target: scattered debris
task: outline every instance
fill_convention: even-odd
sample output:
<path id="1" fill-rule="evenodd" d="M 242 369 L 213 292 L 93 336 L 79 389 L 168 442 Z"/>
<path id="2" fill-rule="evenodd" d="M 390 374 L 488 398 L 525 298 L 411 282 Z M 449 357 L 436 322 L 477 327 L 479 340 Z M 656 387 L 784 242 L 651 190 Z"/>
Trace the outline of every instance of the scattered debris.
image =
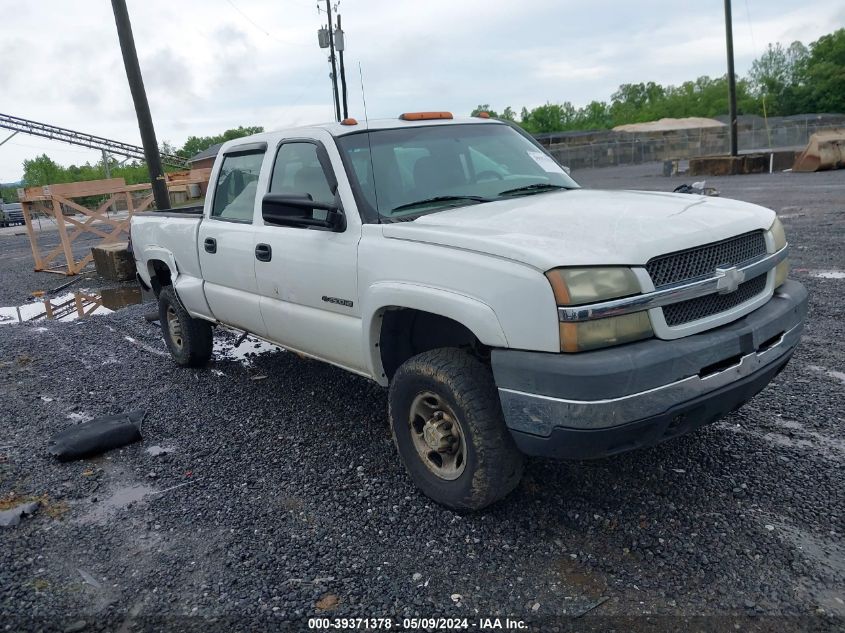
<path id="1" fill-rule="evenodd" d="M 330 610 L 334 608 L 339 604 L 339 599 L 337 595 L 331 594 L 324 594 L 316 603 L 317 609 L 322 610 Z"/>
<path id="2" fill-rule="evenodd" d="M 129 413 L 101 417 L 72 427 L 53 436 L 48 443 L 48 449 L 50 453 L 61 461 L 68 461 L 98 454 L 113 448 L 117 448 L 132 443 L 141 439 L 140 426 L 145 415 L 144 411 L 137 410 Z"/>
<path id="3" fill-rule="evenodd" d="M 175 448 L 171 447 L 163 447 L 156 445 L 146 448 L 146 452 L 152 456 L 155 457 L 175 452 Z"/>
<path id="4" fill-rule="evenodd" d="M 607 597 L 602 597 L 597 601 L 589 606 L 583 611 L 574 617 L 578 618 L 582 617 L 591 611 L 597 608 L 606 602 L 611 598 Z"/>
<path id="5" fill-rule="evenodd" d="M 836 169 L 845 166 L 845 129 L 831 129 L 817 132 L 811 135 L 806 147 L 796 159 L 792 169 L 796 172 L 813 172 L 821 170 Z"/>
<path id="6" fill-rule="evenodd" d="M 13 527 L 19 525 L 22 515 L 33 515 L 40 505 L 40 501 L 32 501 L 17 505 L 9 509 L 0 511 L 0 527 Z"/>
<path id="7" fill-rule="evenodd" d="M 720 195 L 719 191 L 713 187 L 706 187 L 706 181 L 698 181 L 691 184 L 683 184 L 675 188 L 672 192 L 679 193 L 693 194 L 715 197 Z"/>
<path id="8" fill-rule="evenodd" d="M 100 588 L 101 584 L 88 572 L 78 567 L 77 570 L 82 578 L 83 578 L 84 582 L 94 588 Z"/>
<path id="9" fill-rule="evenodd" d="M 63 633 L 78 633 L 84 630 L 87 626 L 87 622 L 84 620 L 79 620 L 74 622 L 73 622 L 63 629 Z"/>

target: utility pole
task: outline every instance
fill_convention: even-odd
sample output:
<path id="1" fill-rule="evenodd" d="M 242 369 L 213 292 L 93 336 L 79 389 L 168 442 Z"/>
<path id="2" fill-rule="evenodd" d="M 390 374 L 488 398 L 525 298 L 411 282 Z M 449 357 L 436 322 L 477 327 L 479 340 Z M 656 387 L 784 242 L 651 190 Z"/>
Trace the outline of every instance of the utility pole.
<path id="1" fill-rule="evenodd" d="M 0 141 L 0 147 L 4 144 L 9 141 L 18 134 L 18 131 L 15 131 L 2 141 Z"/>
<path id="2" fill-rule="evenodd" d="M 155 203 L 158 210 L 170 209 L 170 202 L 161 162 L 154 128 L 141 73 L 127 8 L 125 0 L 111 0 L 125 69 L 136 112 L 145 158 L 148 168 Z"/>
<path id="3" fill-rule="evenodd" d="M 332 81 L 335 106 L 336 120 L 340 121 L 340 106 L 337 81 L 337 72 L 333 29 L 331 9 L 331 0 L 326 0 L 326 7 L 328 23 L 329 44 L 330 52 L 330 58 L 332 69 Z"/>
<path id="4" fill-rule="evenodd" d="M 724 0 L 724 5 L 726 28 L 727 58 L 727 69 L 729 93 L 730 144 L 730 156 L 738 156 L 737 121 L 736 86 L 735 79 L 732 26 L 731 0 Z"/>
<path id="5" fill-rule="evenodd" d="M 346 82 L 344 58 L 345 42 L 345 36 L 342 29 L 341 22 L 341 17 L 338 13 L 337 18 L 337 47 L 339 55 L 341 90 L 343 110 L 343 117 L 344 119 L 348 118 L 347 87 Z"/>
<path id="6" fill-rule="evenodd" d="M 332 9 L 331 0 L 326 0 L 326 14 L 328 17 L 328 28 L 322 26 L 317 33 L 317 40 L 320 44 L 320 48 L 329 48 L 329 59 L 332 64 L 332 92 L 334 96 L 334 115 L 336 121 L 340 121 L 340 99 L 338 95 L 337 82 L 337 64 L 335 60 L 334 29 L 332 25 Z M 343 69 L 343 51 L 340 54 L 341 72 Z M 343 50 L 342 42 L 339 50 Z M 321 10 L 318 4 L 317 11 Z"/>

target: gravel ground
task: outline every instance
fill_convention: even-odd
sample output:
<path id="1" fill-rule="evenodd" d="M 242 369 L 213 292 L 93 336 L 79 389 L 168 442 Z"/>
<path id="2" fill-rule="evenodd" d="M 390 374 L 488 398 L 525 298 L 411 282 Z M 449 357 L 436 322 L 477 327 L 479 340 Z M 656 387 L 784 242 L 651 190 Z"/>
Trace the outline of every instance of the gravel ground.
<path id="1" fill-rule="evenodd" d="M 218 630 L 306 629 L 308 617 L 468 617 L 471 628 L 482 617 L 511 616 L 537 629 L 600 630 L 610 627 L 656 630 L 724 630 L 761 624 L 780 631 L 841 629 L 845 612 L 845 494 L 845 440 L 842 435 L 845 358 L 842 312 L 843 278 L 818 276 L 822 270 L 845 271 L 845 173 L 713 178 L 723 195 L 765 204 L 779 210 L 793 247 L 795 274 L 811 291 L 811 311 L 804 339 L 791 364 L 766 391 L 733 415 L 694 434 L 654 448 L 594 462 L 530 461 L 522 484 L 511 497 L 483 513 L 459 515 L 436 506 L 416 491 L 396 458 L 386 421 L 386 393 L 374 383 L 284 351 L 234 359 L 231 334 L 217 332 L 221 353 L 206 369 L 180 369 L 168 358 L 157 326 L 143 320 L 148 304 L 81 321 L 1 326 L 0 499 L 40 497 L 41 508 L 15 528 L 0 528 L 0 626 L 10 630 Z M 83 418 L 146 409 L 142 442 L 88 461 L 59 464 L 46 455 L 45 438 Z M 27 272 L 25 237 L 0 236 L 3 306 L 20 301 L 45 277 Z M 670 190 L 683 180 L 658 177 L 660 165 L 575 172 L 574 177 L 589 186 Z"/>

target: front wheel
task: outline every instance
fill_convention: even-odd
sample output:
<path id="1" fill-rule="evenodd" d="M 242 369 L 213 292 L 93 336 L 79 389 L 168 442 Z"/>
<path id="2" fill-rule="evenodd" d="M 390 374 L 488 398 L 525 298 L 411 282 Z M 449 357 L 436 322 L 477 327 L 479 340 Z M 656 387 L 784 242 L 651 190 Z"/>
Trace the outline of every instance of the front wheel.
<path id="1" fill-rule="evenodd" d="M 419 488 L 436 502 L 456 510 L 475 510 L 483 508 L 507 496 L 519 484 L 523 469 L 523 457 L 516 447 L 505 425 L 495 384 L 489 367 L 460 349 L 442 348 L 425 352 L 406 361 L 397 371 L 391 383 L 389 393 L 389 414 L 395 444 L 408 473 Z"/>
<path id="2" fill-rule="evenodd" d="M 191 317 L 182 305 L 172 286 L 164 286 L 159 296 L 159 320 L 165 342 L 175 361 L 181 366 L 198 367 L 206 364 L 211 357 L 213 346 L 213 336 L 212 325 L 207 321 Z"/>

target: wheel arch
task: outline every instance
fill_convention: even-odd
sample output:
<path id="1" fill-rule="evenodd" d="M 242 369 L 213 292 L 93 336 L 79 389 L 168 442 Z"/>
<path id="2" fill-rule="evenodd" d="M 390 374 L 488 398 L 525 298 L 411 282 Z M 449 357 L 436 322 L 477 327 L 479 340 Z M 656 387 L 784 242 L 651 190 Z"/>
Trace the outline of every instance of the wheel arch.
<path id="1" fill-rule="evenodd" d="M 454 346 L 475 342 L 485 347 L 509 347 L 506 336 L 493 309 L 482 301 L 453 291 L 407 283 L 383 283 L 372 286 L 364 308 L 365 353 L 370 365 L 371 375 L 381 384 L 386 386 L 401 363 L 412 355 L 438 347 Z"/>
<path id="2" fill-rule="evenodd" d="M 174 285 L 179 274 L 175 259 L 172 253 L 167 249 L 151 247 L 144 250 L 143 257 L 145 264 L 145 270 L 150 281 L 150 284 L 157 297 L 160 293 L 162 287 L 170 285 Z"/>

